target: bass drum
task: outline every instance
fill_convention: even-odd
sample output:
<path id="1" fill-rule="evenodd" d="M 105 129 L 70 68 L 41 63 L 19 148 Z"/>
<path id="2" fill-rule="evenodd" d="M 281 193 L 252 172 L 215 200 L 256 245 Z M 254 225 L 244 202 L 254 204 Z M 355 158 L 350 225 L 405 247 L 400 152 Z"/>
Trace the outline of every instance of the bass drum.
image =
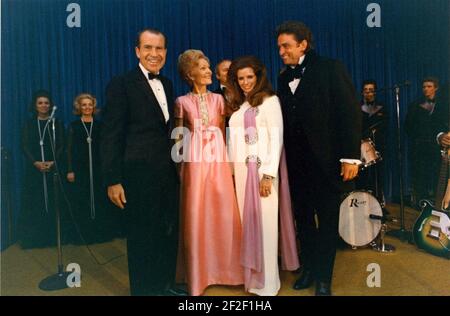
<path id="1" fill-rule="evenodd" d="M 353 191 L 343 201 L 340 206 L 339 233 L 343 240 L 350 245 L 358 247 L 367 245 L 375 239 L 379 233 L 381 229 L 383 215 L 381 206 L 375 197 L 367 191 Z"/>

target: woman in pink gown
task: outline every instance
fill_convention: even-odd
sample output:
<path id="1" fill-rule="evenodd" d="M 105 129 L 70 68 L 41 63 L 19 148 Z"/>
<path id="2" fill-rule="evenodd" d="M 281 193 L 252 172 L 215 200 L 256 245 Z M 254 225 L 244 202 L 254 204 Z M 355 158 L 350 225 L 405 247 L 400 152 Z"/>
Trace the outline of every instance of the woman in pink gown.
<path id="1" fill-rule="evenodd" d="M 177 144 L 182 150 L 180 174 L 182 182 L 181 191 L 181 228 L 178 266 L 178 280 L 184 276 L 190 295 L 201 295 L 209 285 L 216 284 L 236 285 L 243 284 L 243 270 L 240 264 L 241 228 L 239 211 L 234 191 L 231 170 L 226 158 L 226 151 L 224 141 L 224 100 L 221 95 L 212 93 L 207 90 L 207 85 L 211 84 L 211 72 L 208 58 L 199 50 L 187 50 L 178 58 L 178 66 L 181 77 L 192 87 L 192 92 L 177 99 L 175 105 L 175 116 L 178 128 L 184 128 Z"/>

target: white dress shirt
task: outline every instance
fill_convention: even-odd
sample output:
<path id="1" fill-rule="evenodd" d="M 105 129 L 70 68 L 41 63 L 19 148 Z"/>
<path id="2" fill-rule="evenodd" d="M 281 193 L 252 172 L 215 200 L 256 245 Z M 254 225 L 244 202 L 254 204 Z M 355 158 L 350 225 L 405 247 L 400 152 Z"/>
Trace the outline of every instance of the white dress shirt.
<path id="1" fill-rule="evenodd" d="M 144 67 L 140 62 L 139 66 L 141 70 L 147 79 L 147 81 L 149 84 L 156 98 L 163 113 L 165 120 L 166 124 L 169 119 L 169 114 L 167 100 L 165 93 L 164 88 L 160 80 L 155 78 L 155 79 L 150 80 L 148 79 L 148 75 L 149 71 L 146 69 Z"/>
<path id="2" fill-rule="evenodd" d="M 300 78 L 294 78 L 290 83 L 289 81 L 289 86 L 292 93 L 293 94 L 295 94 L 295 92 L 300 82 Z M 300 56 L 298 64 L 300 65 L 303 61 L 304 60 L 306 55 Z M 294 66 L 289 66 L 293 69 L 296 67 Z"/>

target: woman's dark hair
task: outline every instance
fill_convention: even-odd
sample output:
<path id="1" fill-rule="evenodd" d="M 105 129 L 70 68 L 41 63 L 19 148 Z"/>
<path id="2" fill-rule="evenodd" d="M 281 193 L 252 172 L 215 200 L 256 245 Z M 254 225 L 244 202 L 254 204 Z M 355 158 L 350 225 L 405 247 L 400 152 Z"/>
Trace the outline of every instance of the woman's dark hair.
<path id="1" fill-rule="evenodd" d="M 227 98 L 231 111 L 235 111 L 247 100 L 251 106 L 256 107 L 263 103 L 264 99 L 275 94 L 270 83 L 267 78 L 267 74 L 266 69 L 262 62 L 257 58 L 253 56 L 243 56 L 234 60 L 230 66 L 227 76 Z M 246 96 L 244 94 L 239 85 L 237 74 L 239 70 L 244 69 L 245 68 L 252 68 L 257 78 L 256 84 L 252 91 Z"/>
<path id="2" fill-rule="evenodd" d="M 38 90 L 33 93 L 33 94 L 31 102 L 29 106 L 29 112 L 35 115 L 36 113 L 37 115 L 36 108 L 36 102 L 38 98 L 43 97 L 47 98 L 49 101 L 50 106 L 49 110 L 52 111 L 54 105 L 50 93 L 46 90 Z"/>

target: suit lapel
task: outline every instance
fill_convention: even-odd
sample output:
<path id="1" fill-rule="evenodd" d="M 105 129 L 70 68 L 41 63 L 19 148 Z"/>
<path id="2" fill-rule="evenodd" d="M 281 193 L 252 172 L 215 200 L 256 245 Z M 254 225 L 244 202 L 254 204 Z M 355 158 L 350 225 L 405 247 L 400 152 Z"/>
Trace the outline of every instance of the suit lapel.
<path id="1" fill-rule="evenodd" d="M 157 99 L 152 89 L 144 75 L 140 69 L 140 68 L 137 69 L 136 78 L 136 83 L 139 87 L 146 95 L 149 102 L 149 106 L 154 107 L 154 109 L 158 115 L 159 120 L 165 125 L 166 125 L 164 115 Z"/>
<path id="2" fill-rule="evenodd" d="M 311 76 L 313 76 L 314 72 L 314 70 L 312 70 L 315 66 L 317 60 L 317 56 L 314 51 L 309 51 L 311 52 L 308 52 L 302 64 L 303 65 L 305 65 L 304 73 L 293 95 L 299 98 L 303 95 L 305 90 L 305 86 L 307 86 L 310 81 Z M 289 82 L 287 83 L 289 91 L 291 91 L 289 86 Z"/>

